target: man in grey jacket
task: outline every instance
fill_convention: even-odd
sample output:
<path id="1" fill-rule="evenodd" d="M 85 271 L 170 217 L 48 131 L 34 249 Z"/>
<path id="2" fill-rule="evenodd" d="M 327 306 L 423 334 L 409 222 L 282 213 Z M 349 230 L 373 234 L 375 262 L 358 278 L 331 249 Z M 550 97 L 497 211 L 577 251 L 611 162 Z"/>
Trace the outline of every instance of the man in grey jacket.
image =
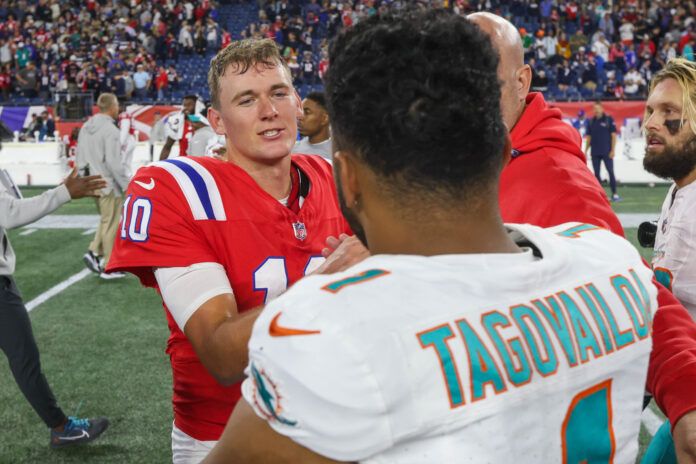
<path id="1" fill-rule="evenodd" d="M 80 130 L 77 147 L 77 165 L 80 170 L 87 168 L 91 174 L 99 174 L 106 180 L 106 186 L 96 200 L 100 221 L 93 240 L 83 258 L 87 267 L 104 279 L 123 278 L 124 273 L 115 273 L 107 274 L 103 272 L 108 262 L 116 235 L 123 201 L 123 196 L 129 181 L 128 169 L 123 162 L 121 151 L 120 132 L 116 124 L 119 112 L 118 98 L 112 93 L 102 93 L 96 102 L 100 112 L 91 117 Z"/>
<path id="2" fill-rule="evenodd" d="M 61 185 L 32 198 L 22 199 L 19 191 L 9 178 L 0 173 L 0 347 L 7 357 L 11 371 L 20 389 L 36 412 L 50 429 L 50 446 L 54 448 L 95 440 L 108 426 L 108 420 L 104 418 L 88 419 L 68 418 L 58 406 L 41 368 L 38 349 L 33 334 L 27 311 L 12 275 L 15 269 L 15 255 L 4 229 L 19 227 L 35 221 L 45 215 L 50 213 L 72 198 L 80 198 L 86 196 L 96 196 L 95 192 L 107 184 L 98 176 L 78 177 L 75 169 Z"/>

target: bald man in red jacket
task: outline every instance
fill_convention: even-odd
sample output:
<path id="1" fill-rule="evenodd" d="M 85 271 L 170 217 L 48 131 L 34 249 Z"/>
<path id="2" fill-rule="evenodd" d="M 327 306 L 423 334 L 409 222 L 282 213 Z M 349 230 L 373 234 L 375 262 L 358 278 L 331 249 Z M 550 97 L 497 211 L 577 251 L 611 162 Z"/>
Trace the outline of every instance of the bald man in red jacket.
<path id="1" fill-rule="evenodd" d="M 499 76 L 502 82 L 502 111 L 505 122 L 510 129 L 513 148 L 512 159 L 502 172 L 500 191 L 500 205 L 504 221 L 512 223 L 530 223 L 544 228 L 571 221 L 580 221 L 601 226 L 623 236 L 623 230 L 602 188 L 587 167 L 585 157 L 580 148 L 581 140 L 576 131 L 562 121 L 560 110 L 549 108 L 541 93 L 529 93 L 531 70 L 523 61 L 523 50 L 519 35 L 515 27 L 503 18 L 489 13 L 477 13 L 469 16 L 483 31 L 490 35 L 500 54 Z M 653 321 L 653 347 L 648 375 L 647 388 L 671 421 L 676 451 L 680 463 L 696 462 L 696 350 L 696 326 L 685 309 L 666 288 L 658 285 L 658 308 Z"/>

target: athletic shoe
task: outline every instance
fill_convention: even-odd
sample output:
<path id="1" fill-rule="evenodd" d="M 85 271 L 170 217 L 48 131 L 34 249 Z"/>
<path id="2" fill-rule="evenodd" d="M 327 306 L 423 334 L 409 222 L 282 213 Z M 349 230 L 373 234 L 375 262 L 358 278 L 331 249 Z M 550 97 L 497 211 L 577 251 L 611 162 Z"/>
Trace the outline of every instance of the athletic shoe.
<path id="1" fill-rule="evenodd" d="M 102 274 L 103 270 L 99 262 L 99 258 L 91 251 L 87 251 L 83 256 L 83 261 L 88 269 L 93 272 L 97 274 Z"/>
<path id="2" fill-rule="evenodd" d="M 612 198 L 611 199 L 612 202 L 616 202 L 621 201 L 622 198 L 617 194 L 613 194 Z"/>
<path id="3" fill-rule="evenodd" d="M 100 272 L 99 277 L 105 280 L 109 280 L 118 279 L 122 278 L 126 276 L 126 274 L 122 272 L 110 272 L 112 273 Z"/>
<path id="4" fill-rule="evenodd" d="M 69 417 L 62 432 L 57 432 L 51 429 L 50 440 L 50 448 L 58 448 L 66 446 L 89 442 L 94 440 L 100 436 L 109 426 L 109 422 L 107 418 L 103 417 L 88 419 L 81 419 L 74 417 Z"/>

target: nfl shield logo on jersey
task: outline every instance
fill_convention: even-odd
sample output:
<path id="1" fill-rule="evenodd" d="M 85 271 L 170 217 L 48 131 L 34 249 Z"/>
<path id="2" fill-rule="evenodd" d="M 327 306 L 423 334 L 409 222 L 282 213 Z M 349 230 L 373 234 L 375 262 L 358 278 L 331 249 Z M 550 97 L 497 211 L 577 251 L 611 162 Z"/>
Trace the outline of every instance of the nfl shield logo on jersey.
<path id="1" fill-rule="evenodd" d="M 307 236 L 307 232 L 305 224 L 301 222 L 297 222 L 292 224 L 293 226 L 295 237 L 299 240 L 305 240 Z"/>

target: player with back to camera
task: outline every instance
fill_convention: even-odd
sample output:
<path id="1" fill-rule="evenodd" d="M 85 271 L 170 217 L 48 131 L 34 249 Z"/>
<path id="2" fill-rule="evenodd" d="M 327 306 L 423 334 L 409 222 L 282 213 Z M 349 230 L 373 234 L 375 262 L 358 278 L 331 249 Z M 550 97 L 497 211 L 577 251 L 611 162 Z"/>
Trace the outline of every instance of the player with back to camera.
<path id="1" fill-rule="evenodd" d="M 510 143 L 501 114 L 496 55 L 488 38 L 470 21 L 446 11 L 437 10 L 394 17 L 374 17 L 342 32 L 333 44 L 326 88 L 335 144 L 334 169 L 341 206 L 356 234 L 374 255 L 346 271 L 329 276 L 308 276 L 266 307 L 256 321 L 249 346 L 249 376 L 242 386 L 245 400 L 238 404 L 220 441 L 205 463 L 263 463 L 388 462 L 392 463 L 529 462 L 631 462 L 637 455 L 642 396 L 651 346 L 650 321 L 656 306 L 656 290 L 638 253 L 624 238 L 592 225 L 572 223 L 545 230 L 531 225 L 503 225 L 498 205 L 498 179 L 510 153 Z"/>

